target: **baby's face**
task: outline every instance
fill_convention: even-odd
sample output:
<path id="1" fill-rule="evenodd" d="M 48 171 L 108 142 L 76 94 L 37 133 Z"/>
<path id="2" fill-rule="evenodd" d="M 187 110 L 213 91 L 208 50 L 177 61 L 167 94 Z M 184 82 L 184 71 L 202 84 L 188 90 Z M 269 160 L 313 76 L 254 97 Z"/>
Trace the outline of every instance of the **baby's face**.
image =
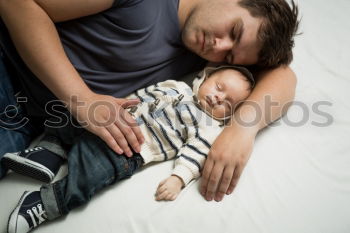
<path id="1" fill-rule="evenodd" d="M 232 115 L 233 111 L 239 102 L 243 101 L 249 96 L 250 92 L 250 83 L 246 79 L 243 74 L 238 71 L 231 69 L 222 69 L 212 74 L 203 82 L 199 88 L 197 97 L 202 108 L 210 114 L 216 118 L 224 118 L 228 116 Z"/>

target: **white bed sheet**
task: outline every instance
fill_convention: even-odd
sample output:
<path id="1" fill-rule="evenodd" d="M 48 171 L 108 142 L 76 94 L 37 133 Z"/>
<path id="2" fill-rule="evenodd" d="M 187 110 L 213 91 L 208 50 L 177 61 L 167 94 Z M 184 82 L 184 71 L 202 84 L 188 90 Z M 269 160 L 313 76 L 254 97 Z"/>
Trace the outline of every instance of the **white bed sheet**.
<path id="1" fill-rule="evenodd" d="M 69 233 L 73 232 L 96 233 L 109 233 L 113 232 L 128 233 L 200 232 L 205 233 L 219 232 L 262 233 L 323 233 L 343 233 L 350 232 L 350 145 L 350 103 L 350 44 L 350 22 L 349 18 L 350 0 L 327 1 L 323 0 L 300 0 L 299 4 L 302 17 L 301 30 L 304 33 L 296 38 L 295 58 L 292 65 L 298 77 L 296 100 L 307 104 L 310 115 L 307 123 L 300 127 L 291 127 L 286 124 L 287 120 L 297 122 L 304 118 L 299 104 L 293 106 L 285 117 L 259 134 L 251 158 L 234 193 L 219 203 L 205 201 L 198 192 L 199 181 L 194 182 L 182 192 L 175 202 L 156 202 L 153 195 L 159 181 L 169 175 L 173 165 L 172 161 L 146 168 L 129 179 L 111 187 L 100 193 L 87 205 L 71 212 L 68 216 L 41 227 L 34 232 Z M 5 232 L 8 215 L 16 204 L 23 191 L 37 189 L 41 184 L 30 179 L 12 173 L 0 182 L 0 232 Z M 322 106 L 320 110 L 332 116 L 334 122 L 326 127 L 313 126 L 312 122 L 324 123 L 326 118 L 312 112 L 312 105 L 318 101 L 328 101 L 333 106 Z M 66 172 L 64 167 L 60 173 Z"/>

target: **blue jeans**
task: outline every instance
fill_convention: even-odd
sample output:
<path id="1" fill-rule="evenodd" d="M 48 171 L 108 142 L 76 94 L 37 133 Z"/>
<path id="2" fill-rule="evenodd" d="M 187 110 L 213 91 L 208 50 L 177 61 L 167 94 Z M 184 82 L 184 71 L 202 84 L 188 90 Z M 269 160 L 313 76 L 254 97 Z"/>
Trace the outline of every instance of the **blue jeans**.
<path id="1" fill-rule="evenodd" d="M 29 121 L 29 119 L 24 116 L 22 108 L 17 104 L 12 85 L 9 75 L 5 66 L 3 62 L 3 55 L 0 49 L 0 161 L 5 153 L 10 152 L 14 152 L 22 150 L 26 148 L 29 144 L 36 132 L 34 128 Z M 1 164 L 0 167 L 0 180 L 6 173 L 8 169 Z"/>
<path id="2" fill-rule="evenodd" d="M 71 210 L 88 202 L 95 193 L 108 186 L 120 180 L 130 177 L 136 170 L 142 166 L 143 160 L 139 154 L 134 153 L 133 157 L 129 158 L 123 155 L 118 155 L 109 148 L 108 145 L 97 136 L 83 129 L 73 129 L 69 126 L 60 128 L 54 129 L 62 144 L 67 145 L 72 144 L 68 154 L 68 175 L 62 179 L 52 184 L 45 185 L 41 187 L 41 197 L 49 220 L 51 220 L 66 214 Z M 51 129 L 51 136 L 53 135 Z"/>

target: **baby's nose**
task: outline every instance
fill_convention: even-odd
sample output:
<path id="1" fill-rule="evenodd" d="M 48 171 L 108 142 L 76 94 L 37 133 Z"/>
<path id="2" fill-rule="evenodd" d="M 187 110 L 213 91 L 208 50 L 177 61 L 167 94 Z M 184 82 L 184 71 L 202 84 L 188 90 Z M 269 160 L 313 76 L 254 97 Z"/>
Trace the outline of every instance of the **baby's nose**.
<path id="1" fill-rule="evenodd" d="M 215 98 L 211 98 L 211 102 L 212 102 L 214 106 L 222 103 L 222 102 L 221 98 L 217 95 L 212 96 Z"/>
<path id="2" fill-rule="evenodd" d="M 217 96 L 216 94 L 214 98 L 215 104 L 219 104 L 219 105 L 223 103 L 224 99 L 224 96 L 220 94 L 217 94 Z"/>

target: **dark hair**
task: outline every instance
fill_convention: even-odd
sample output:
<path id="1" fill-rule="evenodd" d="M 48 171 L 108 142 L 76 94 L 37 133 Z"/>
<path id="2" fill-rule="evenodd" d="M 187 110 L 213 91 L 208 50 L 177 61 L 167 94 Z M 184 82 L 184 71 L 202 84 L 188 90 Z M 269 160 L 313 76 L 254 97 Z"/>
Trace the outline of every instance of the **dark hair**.
<path id="1" fill-rule="evenodd" d="M 213 70 L 213 72 L 212 70 L 208 76 L 209 77 L 215 73 L 216 73 L 220 71 L 227 70 L 227 69 L 236 71 L 241 74 L 245 81 L 249 83 L 249 86 L 247 90 L 250 91 L 254 88 L 255 84 L 255 81 L 252 73 L 246 68 L 242 66 L 234 65 L 228 65 L 224 66 L 220 66 Z"/>
<path id="2" fill-rule="evenodd" d="M 294 1 L 295 0 L 291 0 L 291 6 L 284 0 L 241 0 L 238 4 L 242 7 L 248 10 L 253 17 L 263 18 L 263 22 L 258 31 L 258 39 L 261 44 L 261 49 L 258 55 L 258 62 L 256 65 L 259 67 L 273 68 L 282 65 L 286 65 L 290 64 L 293 58 L 292 48 L 294 47 L 294 37 L 297 32 L 299 23 L 298 16 L 298 8 Z"/>

